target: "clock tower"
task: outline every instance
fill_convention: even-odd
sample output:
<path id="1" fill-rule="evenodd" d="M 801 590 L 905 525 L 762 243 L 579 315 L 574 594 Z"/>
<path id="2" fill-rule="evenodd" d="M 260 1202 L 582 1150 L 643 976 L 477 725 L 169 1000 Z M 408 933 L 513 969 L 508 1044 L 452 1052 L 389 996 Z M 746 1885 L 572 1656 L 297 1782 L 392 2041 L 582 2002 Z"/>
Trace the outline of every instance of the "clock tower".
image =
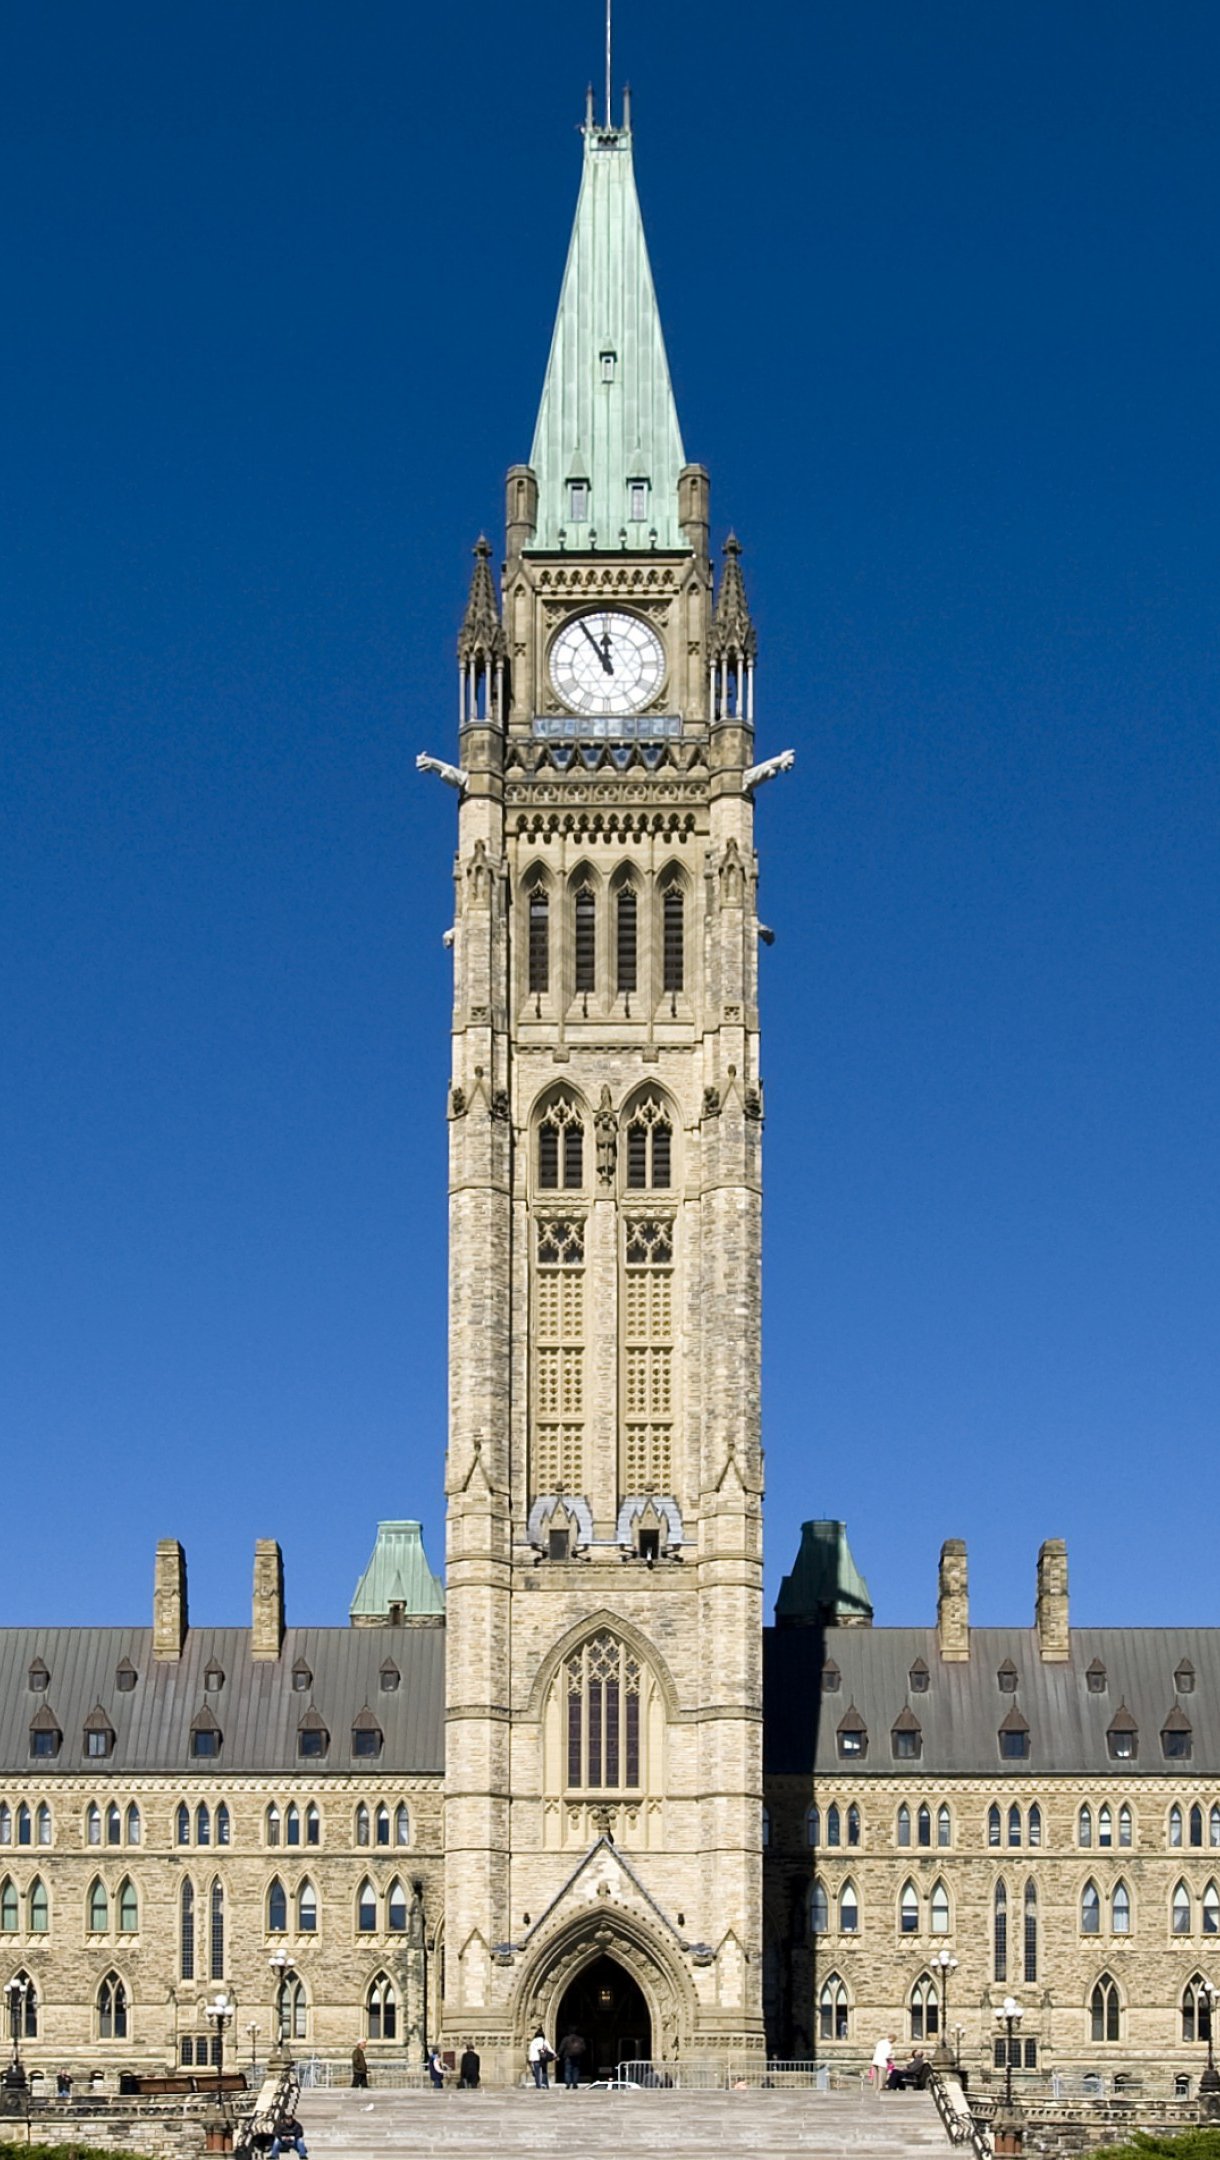
<path id="1" fill-rule="evenodd" d="M 630 123 L 597 125 L 589 98 L 581 186 L 530 461 L 509 470 L 502 589 L 481 540 L 459 643 L 459 764 L 436 768 L 460 789 L 454 932 L 453 1066 L 450 1093 L 450 1418 L 447 1463 L 447 1731 L 443 2029 L 448 2044 L 474 2039 L 492 2075 L 518 2075 L 529 2034 L 579 2028 L 587 2042 L 586 2075 L 628 2059 L 726 2058 L 761 2047 L 761 1463 L 759 1421 L 761 1138 L 753 790 L 780 762 L 753 764 L 754 638 L 735 541 L 712 576 L 708 472 L 684 456 L 634 180 Z"/>

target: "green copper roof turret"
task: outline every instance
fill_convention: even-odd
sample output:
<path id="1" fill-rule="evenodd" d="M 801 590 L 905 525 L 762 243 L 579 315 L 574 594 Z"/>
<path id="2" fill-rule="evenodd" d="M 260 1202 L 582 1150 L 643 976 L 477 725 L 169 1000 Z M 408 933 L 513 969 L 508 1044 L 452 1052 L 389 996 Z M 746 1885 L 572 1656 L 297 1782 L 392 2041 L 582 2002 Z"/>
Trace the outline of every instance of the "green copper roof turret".
<path id="1" fill-rule="evenodd" d="M 353 1625 L 404 1622 L 443 1615 L 445 1598 L 442 1586 L 427 1562 L 418 1521 L 400 1520 L 379 1523 L 374 1551 L 355 1591 L 349 1614 Z"/>
<path id="2" fill-rule="evenodd" d="M 783 1578 L 775 1609 L 776 1626 L 838 1626 L 871 1625 L 874 1611 L 866 1582 L 854 1562 L 843 1521 L 819 1519 L 802 1523 L 800 1547 L 791 1573 Z"/>
<path id="3" fill-rule="evenodd" d="M 678 476 L 685 461 L 634 178 L 630 129 L 595 126 L 590 112 L 585 125 L 582 180 L 531 457 L 539 492 L 537 527 L 531 545 L 536 549 L 607 550 L 634 548 L 686 549 L 689 544 L 678 523 Z M 588 493 L 573 492 L 572 482 L 584 482 Z"/>

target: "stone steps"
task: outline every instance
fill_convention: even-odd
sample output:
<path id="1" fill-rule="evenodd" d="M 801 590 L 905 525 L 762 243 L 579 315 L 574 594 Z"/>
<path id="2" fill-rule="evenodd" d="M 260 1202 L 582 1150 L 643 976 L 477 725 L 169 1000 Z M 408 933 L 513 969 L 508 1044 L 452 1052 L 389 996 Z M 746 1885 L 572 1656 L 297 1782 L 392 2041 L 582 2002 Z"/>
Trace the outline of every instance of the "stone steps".
<path id="1" fill-rule="evenodd" d="M 298 2108 L 312 2160 L 341 2155 L 350 2160 L 381 2154 L 411 2156 L 411 2160 L 484 2160 L 555 2154 L 566 2160 L 614 2160 L 662 2152 L 672 2160 L 807 2160 L 814 2154 L 850 2160 L 901 2160 L 925 2147 L 947 2152 L 947 2142 L 929 2094 L 819 2093 L 815 2091 L 678 2092 L 649 2090 L 634 2092 L 483 2090 L 476 2091 L 306 2091 Z"/>

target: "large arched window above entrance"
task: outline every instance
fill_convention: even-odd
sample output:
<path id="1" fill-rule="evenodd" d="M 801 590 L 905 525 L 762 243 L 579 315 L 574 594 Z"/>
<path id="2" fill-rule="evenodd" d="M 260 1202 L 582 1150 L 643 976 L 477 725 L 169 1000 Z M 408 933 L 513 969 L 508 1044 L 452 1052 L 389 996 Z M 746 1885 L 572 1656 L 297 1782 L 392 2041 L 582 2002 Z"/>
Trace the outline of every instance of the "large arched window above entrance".
<path id="1" fill-rule="evenodd" d="M 607 1630 L 600 1630 L 565 1661 L 566 1725 L 566 1783 L 569 1790 L 608 1791 L 638 1790 L 641 1784 L 641 1665 L 637 1656 Z"/>

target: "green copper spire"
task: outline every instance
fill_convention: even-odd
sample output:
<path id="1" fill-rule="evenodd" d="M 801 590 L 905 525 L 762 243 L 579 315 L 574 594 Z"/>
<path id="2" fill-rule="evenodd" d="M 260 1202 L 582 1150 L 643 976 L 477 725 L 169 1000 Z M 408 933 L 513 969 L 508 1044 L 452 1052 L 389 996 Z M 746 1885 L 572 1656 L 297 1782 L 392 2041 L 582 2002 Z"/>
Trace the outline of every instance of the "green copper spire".
<path id="1" fill-rule="evenodd" d="M 572 551 L 621 549 L 651 547 L 688 547 L 678 523 L 678 475 L 685 462 L 634 178 L 629 123 L 617 128 L 594 125 L 591 93 L 584 132 L 583 175 L 531 456 L 540 491 L 534 547 L 555 550 L 562 544 Z"/>
<path id="2" fill-rule="evenodd" d="M 403 1622 L 440 1615 L 444 1610 L 444 1591 L 426 1561 L 419 1521 L 402 1520 L 379 1523 L 373 1554 L 356 1588 L 349 1611 L 352 1624 L 374 1624 L 391 1620 Z"/>

